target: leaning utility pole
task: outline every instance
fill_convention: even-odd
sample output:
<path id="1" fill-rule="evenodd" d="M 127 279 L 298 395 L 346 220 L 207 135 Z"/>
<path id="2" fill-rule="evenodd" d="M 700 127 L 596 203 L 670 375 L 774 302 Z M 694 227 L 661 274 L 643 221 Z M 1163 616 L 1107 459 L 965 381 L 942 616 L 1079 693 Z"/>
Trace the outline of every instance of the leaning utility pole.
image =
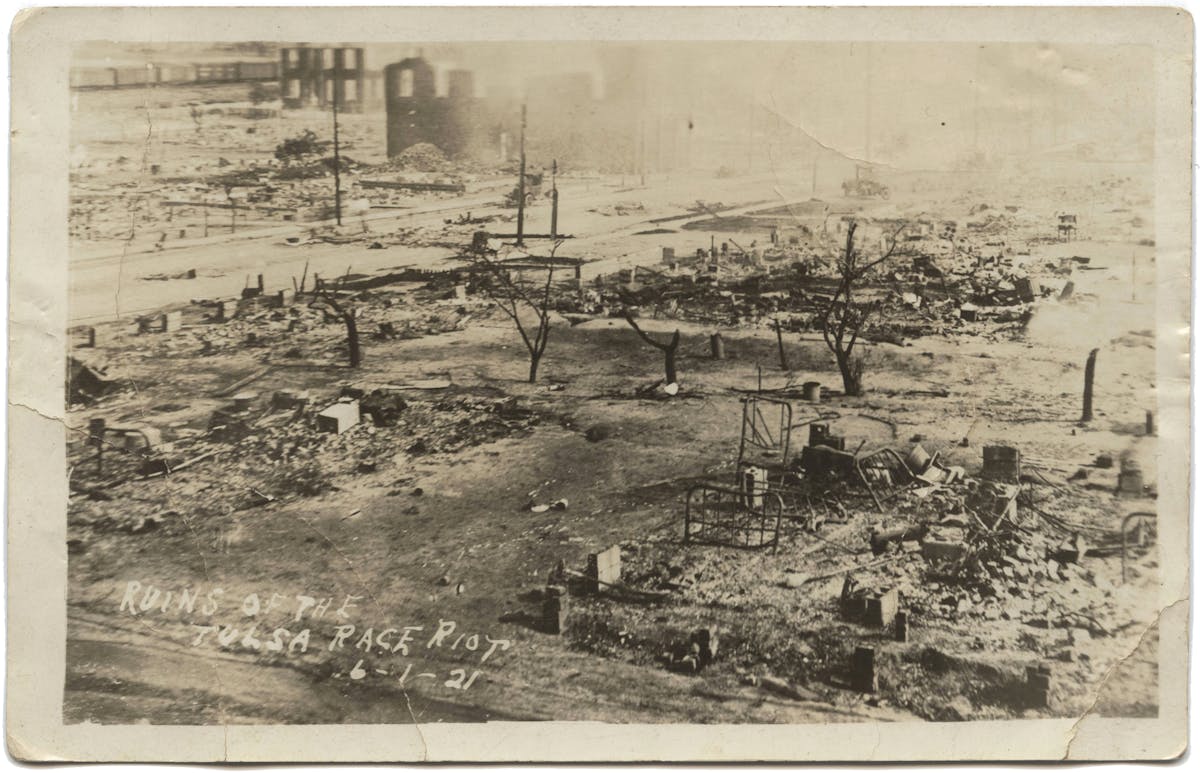
<path id="1" fill-rule="evenodd" d="M 342 225 L 341 193 L 340 178 L 340 154 L 338 124 L 338 94 L 340 83 L 334 83 L 332 106 L 333 116 L 334 171 L 335 191 L 335 216 L 337 225 Z"/>
<path id="2" fill-rule="evenodd" d="M 521 108 L 520 160 L 519 171 L 517 228 L 516 247 L 523 247 L 525 194 L 526 159 L 525 142 L 526 118 L 526 105 L 523 104 Z"/>
<path id="3" fill-rule="evenodd" d="M 552 206 L 550 232 L 551 239 L 556 241 L 557 237 L 558 197 L 558 192 L 556 184 L 557 160 L 552 160 L 552 186 L 551 190 L 552 202 Z"/>

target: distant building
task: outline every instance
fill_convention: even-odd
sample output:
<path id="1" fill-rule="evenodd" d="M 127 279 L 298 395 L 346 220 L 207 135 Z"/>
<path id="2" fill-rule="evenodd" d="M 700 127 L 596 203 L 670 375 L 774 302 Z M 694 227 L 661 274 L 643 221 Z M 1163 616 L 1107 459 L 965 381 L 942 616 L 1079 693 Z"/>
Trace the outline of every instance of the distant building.
<path id="1" fill-rule="evenodd" d="M 338 109 L 350 112 L 361 112 L 368 97 L 364 49 L 360 47 L 321 47 L 297 46 L 281 48 L 280 57 L 280 92 L 284 108 L 329 107 L 336 101 Z"/>
<path id="2" fill-rule="evenodd" d="M 469 133 L 466 121 L 475 98 L 472 74 L 462 70 L 451 73 L 449 79 L 449 97 L 439 98 L 436 92 L 436 75 L 431 65 L 421 57 L 411 57 L 384 67 L 384 81 L 387 122 L 387 152 L 389 157 L 394 157 L 410 146 L 420 143 L 432 143 L 448 154 L 459 154 L 465 146 Z"/>

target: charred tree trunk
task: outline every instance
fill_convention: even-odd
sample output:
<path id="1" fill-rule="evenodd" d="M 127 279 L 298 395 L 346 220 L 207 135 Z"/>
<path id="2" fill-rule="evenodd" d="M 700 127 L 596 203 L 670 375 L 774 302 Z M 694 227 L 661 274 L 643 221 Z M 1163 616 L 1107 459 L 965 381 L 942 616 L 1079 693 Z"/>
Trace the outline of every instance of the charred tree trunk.
<path id="1" fill-rule="evenodd" d="M 676 331 L 670 343 L 663 349 L 665 360 L 665 372 L 666 384 L 670 384 L 677 383 L 676 360 L 676 354 L 680 339 L 679 331 Z"/>
<path id="2" fill-rule="evenodd" d="M 658 349 L 664 353 L 664 365 L 666 384 L 678 383 L 676 367 L 676 358 L 677 350 L 681 340 L 681 335 L 679 330 L 674 331 L 670 341 L 664 344 L 652 338 L 639 327 L 630 314 L 626 313 L 625 318 L 628 323 L 645 342 Z"/>
<path id="3" fill-rule="evenodd" d="M 848 225 L 844 251 L 838 265 L 840 280 L 838 287 L 826 308 L 822 322 L 822 334 L 828 348 L 834 354 L 843 381 L 844 393 L 848 396 L 858 396 L 863 392 L 863 359 L 853 357 L 852 353 L 859 336 L 871 314 L 878 310 L 879 302 L 864 304 L 854 302 L 855 286 L 875 267 L 889 260 L 896 254 L 899 236 L 904 229 L 903 225 L 891 236 L 890 245 L 883 255 L 873 260 L 864 262 L 854 246 L 856 223 L 852 221 Z"/>
<path id="4" fill-rule="evenodd" d="M 529 383 L 535 383 L 537 379 L 537 373 L 541 357 L 541 353 L 531 353 L 528 378 Z"/>
<path id="5" fill-rule="evenodd" d="M 852 359 L 849 353 L 836 352 L 837 363 L 843 383 L 843 391 L 846 396 L 859 396 L 862 391 L 862 378 L 861 369 Z"/>
<path id="6" fill-rule="evenodd" d="M 357 323 L 357 309 L 349 305 L 344 306 L 336 300 L 335 295 L 328 292 L 314 272 L 315 293 L 318 294 L 310 306 L 318 302 L 323 303 L 328 307 L 325 311 L 327 320 L 341 318 L 346 328 L 349 368 L 360 368 L 362 358 L 359 334 Z"/>

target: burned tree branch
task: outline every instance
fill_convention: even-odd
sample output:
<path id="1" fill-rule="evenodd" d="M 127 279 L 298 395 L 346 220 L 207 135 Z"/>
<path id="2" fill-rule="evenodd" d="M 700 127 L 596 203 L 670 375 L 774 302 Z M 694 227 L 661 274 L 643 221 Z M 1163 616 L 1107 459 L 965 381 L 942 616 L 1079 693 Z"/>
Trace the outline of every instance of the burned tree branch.
<path id="1" fill-rule="evenodd" d="M 346 327 L 348 351 L 349 367 L 354 368 L 360 367 L 362 360 L 361 350 L 357 320 L 357 309 L 352 306 L 345 306 L 337 300 L 336 295 L 346 277 L 343 277 L 331 293 L 324 284 L 316 288 L 314 297 L 309 306 L 324 303 L 342 320 Z"/>
<path id="2" fill-rule="evenodd" d="M 510 269 L 495 257 L 493 251 L 484 247 L 472 247 L 468 253 L 474 267 L 486 273 L 488 281 L 481 286 L 489 298 L 513 323 L 529 354 L 529 383 L 536 382 L 540 361 L 547 347 L 550 333 L 550 309 L 552 297 L 556 252 L 563 242 L 559 239 L 553 246 L 546 264 L 545 282 L 538 287 L 513 277 Z M 536 316 L 536 324 L 530 324 L 522 318 L 522 309 L 530 311 Z"/>
<path id="3" fill-rule="evenodd" d="M 852 221 L 848 224 L 844 251 L 837 263 L 839 278 L 837 287 L 822 315 L 821 324 L 822 335 L 827 346 L 834 355 L 841 375 L 845 394 L 852 396 L 862 393 L 862 362 L 852 357 L 856 343 L 867 321 L 880 307 L 877 301 L 864 304 L 854 301 L 855 286 L 875 268 L 897 256 L 900 236 L 907 224 L 902 224 L 889 236 L 887 249 L 877 258 L 864 262 L 854 243 L 858 223 Z"/>
<path id="4" fill-rule="evenodd" d="M 652 338 L 638 326 L 632 315 L 627 310 L 623 316 L 627 322 L 639 336 L 642 340 L 663 352 L 664 356 L 665 383 L 669 385 L 678 383 L 676 367 L 676 354 L 681 338 L 680 330 L 675 330 L 669 342 L 663 343 Z"/>

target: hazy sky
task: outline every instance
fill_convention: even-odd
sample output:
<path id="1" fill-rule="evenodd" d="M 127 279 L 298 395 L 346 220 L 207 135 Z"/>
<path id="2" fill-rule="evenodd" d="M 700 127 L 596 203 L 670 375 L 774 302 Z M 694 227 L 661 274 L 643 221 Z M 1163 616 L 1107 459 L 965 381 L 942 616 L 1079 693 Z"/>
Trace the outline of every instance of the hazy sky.
<path id="1" fill-rule="evenodd" d="M 756 102 L 773 110 L 826 144 L 852 156 L 909 167 L 944 167 L 976 150 L 992 155 L 1020 155 L 1087 143 L 1095 144 L 1098 158 L 1135 158 L 1145 153 L 1153 133 L 1152 52 L 1147 46 L 1058 46 L 1026 44 L 836 43 L 669 43 L 636 45 L 581 43 L 422 45 L 426 56 L 443 67 L 460 66 L 475 70 L 482 91 L 492 83 L 520 83 L 531 73 L 589 71 L 596 75 L 598 93 L 604 88 L 600 48 L 619 48 L 641 58 L 647 73 L 649 110 L 695 112 L 712 103 Z M 379 49 L 377 56 L 385 60 L 415 52 L 414 46 Z"/>
<path id="2" fill-rule="evenodd" d="M 584 42 L 408 43 L 366 45 L 368 67 L 373 70 L 421 51 L 443 75 L 454 66 L 474 70 L 479 93 L 502 87 L 519 92 L 531 74 L 592 72 L 598 97 L 614 85 L 604 78 L 606 69 L 632 59 L 644 66 L 647 113 L 699 116 L 718 107 L 757 104 L 772 110 L 825 144 L 850 156 L 912 168 L 946 168 L 976 151 L 995 157 L 1029 155 L 1091 143 L 1097 159 L 1145 159 L 1152 151 L 1154 121 L 1153 60 L 1150 47 L 1018 44 L 677 42 L 628 44 Z M 194 61 L 250 56 L 198 45 L 83 44 L 76 52 L 76 64 L 108 66 L 149 61 Z"/>

